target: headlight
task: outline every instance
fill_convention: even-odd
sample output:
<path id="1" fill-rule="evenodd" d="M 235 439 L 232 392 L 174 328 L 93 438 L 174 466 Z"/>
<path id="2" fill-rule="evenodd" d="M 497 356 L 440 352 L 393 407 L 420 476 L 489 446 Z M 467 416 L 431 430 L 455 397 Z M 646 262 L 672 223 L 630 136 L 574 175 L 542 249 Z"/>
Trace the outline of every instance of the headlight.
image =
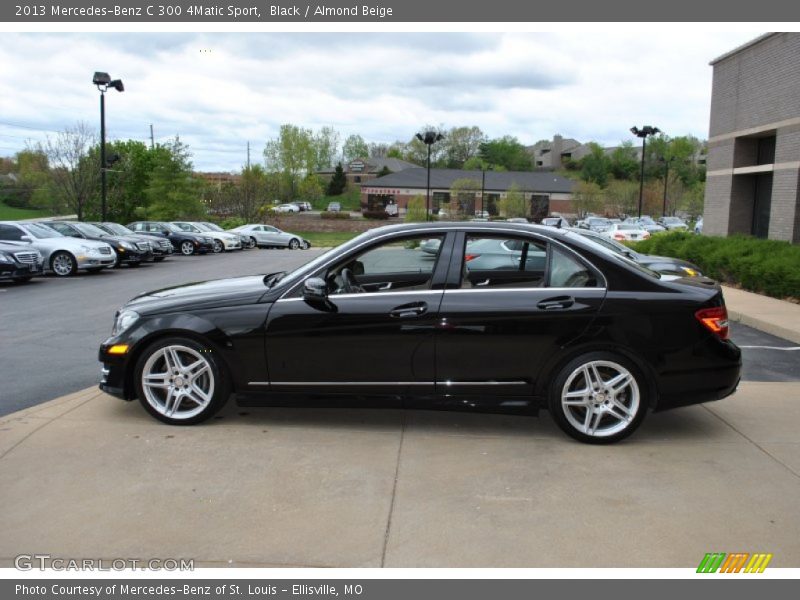
<path id="1" fill-rule="evenodd" d="M 80 249 L 85 253 L 91 253 L 94 249 L 86 245 L 80 245 Z"/>
<path id="2" fill-rule="evenodd" d="M 137 312 L 130 310 L 122 310 L 117 313 L 111 335 L 116 336 L 122 333 L 128 329 L 138 320 L 140 316 Z"/>
<path id="3" fill-rule="evenodd" d="M 701 273 L 698 271 L 689 267 L 684 266 L 680 266 L 680 269 L 686 273 L 689 277 L 692 277 L 701 276 Z"/>
<path id="4" fill-rule="evenodd" d="M 125 241 L 120 241 L 119 245 L 123 248 L 128 250 L 132 250 L 135 248 L 134 245 L 129 243 Z"/>
<path id="5" fill-rule="evenodd" d="M 10 256 L 4 253 L 0 252 L 0 262 L 5 263 L 12 263 L 13 261 Z"/>

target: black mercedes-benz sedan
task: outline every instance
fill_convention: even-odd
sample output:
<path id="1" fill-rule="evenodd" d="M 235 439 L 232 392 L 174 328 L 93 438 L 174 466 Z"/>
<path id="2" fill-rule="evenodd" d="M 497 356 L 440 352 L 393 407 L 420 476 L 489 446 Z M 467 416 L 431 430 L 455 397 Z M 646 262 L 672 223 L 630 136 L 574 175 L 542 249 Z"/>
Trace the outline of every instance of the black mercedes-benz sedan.
<path id="1" fill-rule="evenodd" d="M 134 298 L 117 312 L 111 337 L 101 344 L 99 357 L 104 366 L 100 388 L 129 401 L 137 398 L 154 417 L 171 424 L 194 424 L 209 418 L 233 395 L 241 405 L 375 406 L 528 413 L 547 407 L 564 432 L 584 442 L 609 443 L 630 435 L 649 412 L 724 398 L 736 390 L 741 368 L 741 352 L 728 338 L 727 312 L 719 285 L 702 277 L 683 278 L 660 275 L 573 232 L 548 227 L 499 223 L 448 223 L 392 225 L 373 229 L 289 272 L 203 282 L 150 292 Z M 481 260 L 482 249 L 497 247 L 496 241 L 506 250 L 489 260 Z M 437 253 L 424 252 L 420 247 L 431 238 L 440 241 Z"/>

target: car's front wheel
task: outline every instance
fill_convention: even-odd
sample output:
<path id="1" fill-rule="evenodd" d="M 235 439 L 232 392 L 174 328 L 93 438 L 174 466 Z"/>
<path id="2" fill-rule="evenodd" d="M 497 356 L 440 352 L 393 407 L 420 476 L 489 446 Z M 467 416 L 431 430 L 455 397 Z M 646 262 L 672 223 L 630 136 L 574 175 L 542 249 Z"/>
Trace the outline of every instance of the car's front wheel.
<path id="1" fill-rule="evenodd" d="M 180 245 L 180 249 L 182 254 L 187 256 L 194 254 L 195 250 L 194 244 L 188 240 L 184 240 Z"/>
<path id="2" fill-rule="evenodd" d="M 300 242 L 296 238 L 292 238 L 289 243 L 288 245 L 289 249 L 293 250 L 297 250 L 300 246 Z"/>
<path id="3" fill-rule="evenodd" d="M 256 238 L 251 236 L 249 239 L 248 244 L 248 248 L 250 248 L 251 249 L 256 247 L 257 243 L 257 242 Z"/>
<path id="4" fill-rule="evenodd" d="M 57 251 L 51 258 L 50 263 L 51 269 L 58 277 L 64 277 L 74 275 L 77 271 L 77 263 L 74 257 L 68 251 Z"/>
<path id="5" fill-rule="evenodd" d="M 168 424 L 187 425 L 201 422 L 213 416 L 226 402 L 230 393 L 230 387 L 224 367 L 213 350 L 189 338 L 176 337 L 157 341 L 143 352 L 137 363 L 134 376 L 137 395 L 144 408 L 156 418 Z"/>
<path id="6" fill-rule="evenodd" d="M 579 441 L 596 444 L 608 444 L 621 440 L 633 433 L 645 418 L 647 410 L 647 384 L 638 367 L 626 358 L 609 352 L 591 352 L 573 359 L 560 370 L 551 387 L 549 398 L 549 408 L 552 416 L 562 430 Z"/>

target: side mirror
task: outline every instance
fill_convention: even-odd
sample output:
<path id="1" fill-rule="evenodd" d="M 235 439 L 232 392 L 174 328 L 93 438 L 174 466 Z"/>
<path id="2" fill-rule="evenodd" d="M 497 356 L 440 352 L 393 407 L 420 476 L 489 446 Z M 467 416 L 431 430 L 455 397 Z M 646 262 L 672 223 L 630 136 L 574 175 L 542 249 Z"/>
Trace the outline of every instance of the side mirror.
<path id="1" fill-rule="evenodd" d="M 305 280 L 303 290 L 303 296 L 306 301 L 313 302 L 323 302 L 327 300 L 328 294 L 327 285 L 324 279 L 316 277 L 312 277 Z"/>
<path id="2" fill-rule="evenodd" d="M 32 241 L 32 240 L 31 236 L 27 235 L 21 235 L 19 239 L 24 242 L 31 243 Z"/>

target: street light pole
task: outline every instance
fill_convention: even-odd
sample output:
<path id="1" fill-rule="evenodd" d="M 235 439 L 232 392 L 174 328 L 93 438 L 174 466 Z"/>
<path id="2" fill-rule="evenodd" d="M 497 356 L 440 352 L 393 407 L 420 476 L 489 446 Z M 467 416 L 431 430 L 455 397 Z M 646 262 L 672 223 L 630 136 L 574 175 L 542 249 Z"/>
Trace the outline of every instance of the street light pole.
<path id="1" fill-rule="evenodd" d="M 485 175 L 486 171 L 482 167 L 481 171 L 482 171 L 481 194 L 481 217 L 485 209 Z"/>
<path id="2" fill-rule="evenodd" d="M 108 164 L 106 156 L 105 129 L 105 93 L 109 88 L 113 88 L 120 92 L 124 92 L 124 86 L 121 80 L 112 80 L 108 74 L 103 72 L 95 72 L 93 78 L 92 83 L 97 86 L 100 93 L 100 161 L 101 183 L 101 217 L 102 221 L 107 221 L 107 174 Z"/>
<path id="3" fill-rule="evenodd" d="M 663 196 L 662 217 L 667 217 L 667 190 L 669 171 L 669 166 L 673 159 L 673 158 L 668 159 L 664 158 L 665 168 L 664 187 L 663 192 Z"/>
<path id="4" fill-rule="evenodd" d="M 645 125 L 640 129 L 635 126 L 630 129 L 631 133 L 642 139 L 642 152 L 640 172 L 640 184 L 638 208 L 638 217 L 641 218 L 642 214 L 643 194 L 644 172 L 645 161 L 646 143 L 647 137 L 660 133 L 660 130 L 656 127 Z"/>
<path id="5" fill-rule="evenodd" d="M 426 131 L 425 133 L 416 133 L 416 138 L 423 142 L 427 147 L 427 177 L 426 200 L 426 220 L 430 220 L 430 192 L 431 158 L 431 148 L 434 143 L 445 138 L 442 134 L 434 131 Z"/>

